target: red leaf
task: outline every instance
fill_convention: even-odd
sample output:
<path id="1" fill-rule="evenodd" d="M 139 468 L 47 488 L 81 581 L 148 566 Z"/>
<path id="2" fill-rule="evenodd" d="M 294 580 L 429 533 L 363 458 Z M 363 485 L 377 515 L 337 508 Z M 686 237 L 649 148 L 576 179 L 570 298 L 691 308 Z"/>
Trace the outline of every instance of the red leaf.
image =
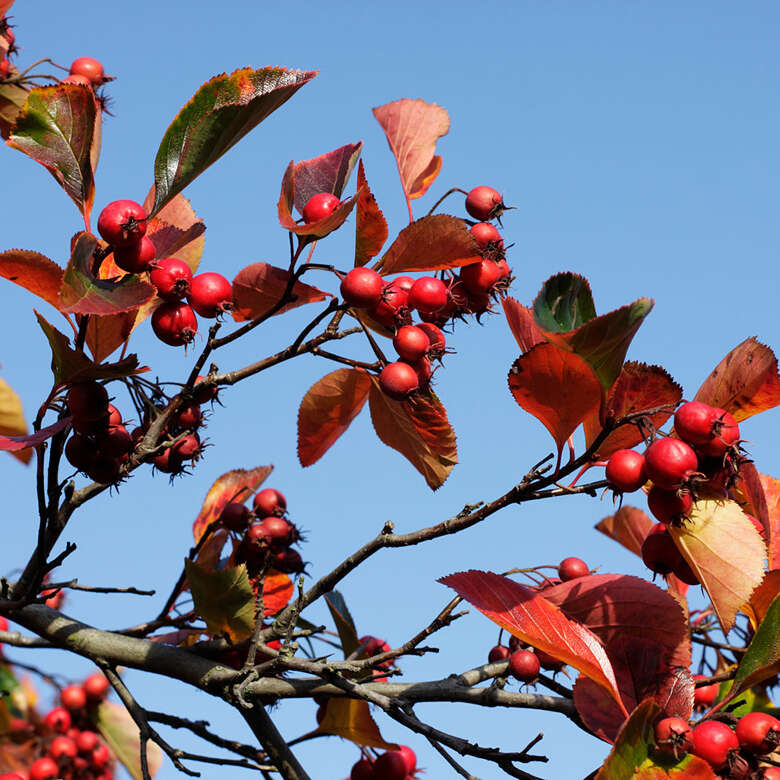
<path id="1" fill-rule="evenodd" d="M 363 161 L 361 160 L 358 167 L 357 182 L 357 188 L 359 192 L 356 210 L 356 233 L 355 266 L 364 266 L 378 254 L 388 237 L 388 225 L 368 185 L 365 175 Z"/>
<path id="2" fill-rule="evenodd" d="M 335 442 L 346 430 L 362 409 L 367 399 L 371 383 L 370 376 L 362 369 L 341 368 L 327 375 L 314 384 L 307 392 L 300 405 L 298 416 L 298 455 L 302 466 L 309 466 L 315 463 Z"/>
<path id="3" fill-rule="evenodd" d="M 384 130 L 391 150 L 396 160 L 404 192 L 410 199 L 419 198 L 424 194 L 439 172 L 442 160 L 434 155 L 437 140 L 449 131 L 450 122 L 446 110 L 435 104 L 429 104 L 422 100 L 404 98 L 373 109 L 374 115 Z"/>
<path id="4" fill-rule="evenodd" d="M 155 246 L 157 259 L 173 256 L 187 263 L 194 274 L 199 265 L 205 242 L 203 235 L 206 229 L 205 224 L 195 213 L 189 201 L 179 193 L 161 209 L 148 223 L 146 236 L 151 239 Z M 144 207 L 147 213 L 152 209 L 155 191 L 153 185 L 144 202 Z"/>
<path id="5" fill-rule="evenodd" d="M 682 397 L 682 389 L 662 367 L 627 361 L 623 366 L 620 374 L 609 392 L 606 407 L 606 419 L 613 421 L 620 420 L 630 414 L 663 406 L 669 406 L 672 411 L 660 412 L 649 417 L 654 427 L 659 429 L 669 418 Z M 600 446 L 594 456 L 598 460 L 608 459 L 617 450 L 625 448 L 630 449 L 643 441 L 643 436 L 638 426 L 631 424 L 621 426 L 608 436 Z M 598 412 L 594 412 L 584 422 L 586 444 L 589 448 L 602 429 Z"/>
<path id="6" fill-rule="evenodd" d="M 509 388 L 518 404 L 543 423 L 555 440 L 559 455 L 565 442 L 583 420 L 597 407 L 601 399 L 601 388 L 597 378 L 586 362 L 576 354 L 565 351 L 548 342 L 537 345 L 515 361 L 509 373 Z"/>
<path id="7" fill-rule="evenodd" d="M 342 202 L 331 214 L 320 220 L 306 224 L 297 224 L 292 215 L 292 207 L 297 200 L 295 193 L 295 167 L 294 162 L 290 162 L 283 177 L 280 198 L 277 205 L 279 222 L 283 228 L 299 236 L 309 237 L 319 239 L 338 229 L 346 220 L 357 202 L 360 192 L 351 198 Z"/>
<path id="8" fill-rule="evenodd" d="M 264 617 L 274 615 L 286 606 L 290 600 L 295 590 L 294 584 L 288 575 L 272 569 L 270 569 L 263 580 L 263 597 Z M 257 592 L 257 587 L 253 584 L 253 592 Z"/>
<path id="9" fill-rule="evenodd" d="M 445 408 L 435 396 L 422 395 L 399 402 L 391 399 L 381 391 L 376 377 L 372 375 L 369 402 L 371 417 L 374 428 L 381 441 L 401 454 L 421 473 L 430 487 L 435 491 L 442 485 L 457 462 L 457 451 L 455 435 L 448 421 Z"/>
<path id="10" fill-rule="evenodd" d="M 752 461 L 747 461 L 740 465 L 737 483 L 733 490 L 734 496 L 746 514 L 750 514 L 759 520 L 764 530 L 765 538 L 768 542 L 768 546 L 771 550 L 775 540 L 769 514 L 768 499 L 765 493 L 762 478 Z"/>
<path id="11" fill-rule="evenodd" d="M 456 591 L 459 595 L 496 623 L 513 635 L 577 669 L 609 693 L 622 708 L 613 669 L 603 647 L 596 636 L 584 626 L 567 618 L 562 611 L 533 590 L 510 579 L 490 572 L 472 570 L 450 575 L 438 580 Z M 623 710 L 624 718 L 629 713 Z"/>
<path id="12" fill-rule="evenodd" d="M 233 281 L 233 317 L 238 322 L 252 319 L 265 314 L 275 307 L 283 297 L 290 278 L 289 273 L 285 270 L 260 262 L 247 266 L 239 272 Z M 305 304 L 323 300 L 331 294 L 297 281 L 292 288 L 293 300 L 274 313 L 280 314 Z"/>
<path id="13" fill-rule="evenodd" d="M 769 570 L 780 569 L 780 481 L 767 475 L 760 475 L 760 481 L 763 488 L 767 507 L 770 530 L 769 539 L 769 557 L 768 566 Z"/>
<path id="14" fill-rule="evenodd" d="M 632 506 L 624 505 L 613 515 L 603 518 L 594 528 L 616 541 L 630 551 L 641 556 L 641 546 L 650 529 L 654 524 L 653 520 L 642 510 Z"/>
<path id="15" fill-rule="evenodd" d="M 56 308 L 59 308 L 59 294 L 64 274 L 63 269 L 44 255 L 28 250 L 11 250 L 0 254 L 0 276 L 19 285 L 43 299 Z"/>
<path id="16" fill-rule="evenodd" d="M 694 400 L 706 403 L 730 412 L 738 422 L 758 413 L 774 407 L 780 404 L 780 382 L 777 359 L 770 348 L 760 343 L 754 337 L 744 341 L 725 356 L 702 385 L 696 395 Z"/>
<path id="17" fill-rule="evenodd" d="M 542 331 L 537 327 L 531 309 L 522 305 L 512 297 L 504 297 L 501 301 L 509 327 L 517 342 L 523 354 L 527 352 L 537 344 L 544 343 L 546 339 Z"/>
<path id="18" fill-rule="evenodd" d="M 0 435 L 0 450 L 14 452 L 36 446 L 62 430 L 70 424 L 71 418 L 67 417 L 32 434 L 20 436 L 4 436 Z"/>
<path id="19" fill-rule="evenodd" d="M 127 340 L 135 326 L 138 315 L 138 310 L 124 313 L 100 316 L 92 315 L 89 320 L 87 326 L 86 343 L 95 361 L 99 362 L 105 359 Z"/>
<path id="20" fill-rule="evenodd" d="M 430 271 L 454 268 L 478 262 L 482 259 L 476 241 L 463 220 L 445 214 L 437 214 L 418 219 L 403 229 L 377 265 L 383 275 L 420 271 Z"/>
<path id="21" fill-rule="evenodd" d="M 670 717 L 679 717 L 689 721 L 693 710 L 695 686 L 693 676 L 687 668 L 681 667 L 671 668 L 662 681 L 655 698 L 665 716 Z"/>
<path id="22" fill-rule="evenodd" d="M 609 743 L 614 742 L 625 720 L 625 716 L 615 699 L 605 694 L 601 687 L 584 675 L 579 675 L 573 688 L 573 700 L 578 713 L 586 726 L 595 736 Z"/>
<path id="23" fill-rule="evenodd" d="M 303 212 L 304 207 L 311 197 L 320 193 L 331 193 L 340 199 L 344 188 L 360 155 L 363 145 L 361 141 L 356 144 L 348 144 L 326 154 L 296 164 L 293 171 L 294 189 L 294 204 L 299 213 Z"/>
<path id="24" fill-rule="evenodd" d="M 242 502 L 263 483 L 273 469 L 273 466 L 261 466 L 250 470 L 240 469 L 233 470 L 222 475 L 216 480 L 207 493 L 199 514 L 193 524 L 193 534 L 196 544 L 211 523 L 219 517 L 226 504 L 234 500 Z"/>

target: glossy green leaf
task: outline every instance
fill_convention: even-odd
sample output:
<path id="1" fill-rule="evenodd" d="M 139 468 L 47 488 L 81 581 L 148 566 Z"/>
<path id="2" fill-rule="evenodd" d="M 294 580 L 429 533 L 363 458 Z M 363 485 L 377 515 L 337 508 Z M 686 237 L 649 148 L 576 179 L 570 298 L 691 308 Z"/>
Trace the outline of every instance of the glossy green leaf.
<path id="1" fill-rule="evenodd" d="M 152 214 L 156 213 L 172 198 L 262 121 L 294 95 L 299 89 L 317 74 L 313 71 L 300 71 L 277 67 L 268 67 L 257 70 L 246 68 L 214 77 L 202 86 L 169 126 L 163 138 L 155 160 L 155 199 Z"/>
<path id="2" fill-rule="evenodd" d="M 341 641 L 342 648 L 345 658 L 349 657 L 360 645 L 355 625 L 344 598 L 340 592 L 335 590 L 326 594 L 324 598 L 335 623 L 338 634 Z"/>
<path id="3" fill-rule="evenodd" d="M 545 282 L 533 304 L 533 312 L 536 323 L 542 330 L 552 333 L 565 333 L 576 329 L 596 316 L 595 308 L 589 283 L 583 276 L 569 272 L 564 272 L 553 276 Z"/>
<path id="4" fill-rule="evenodd" d="M 103 701 L 91 716 L 94 724 L 118 760 L 127 770 L 135 780 L 143 780 L 140 762 L 140 735 L 138 727 L 124 707 L 113 702 Z M 156 743 L 147 741 L 147 759 L 150 776 L 154 776 L 162 764 L 162 751 Z"/>
<path id="5" fill-rule="evenodd" d="M 7 143 L 44 165 L 88 219 L 94 195 L 93 163 L 92 156 L 96 122 L 99 112 L 92 90 L 81 85 L 61 84 L 54 86 L 32 88 L 19 114 Z"/>

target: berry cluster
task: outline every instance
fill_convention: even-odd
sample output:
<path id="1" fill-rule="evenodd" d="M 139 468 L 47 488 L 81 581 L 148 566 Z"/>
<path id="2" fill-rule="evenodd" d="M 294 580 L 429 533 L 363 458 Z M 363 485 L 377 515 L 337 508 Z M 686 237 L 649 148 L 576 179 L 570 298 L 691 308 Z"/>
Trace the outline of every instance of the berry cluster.
<path id="1" fill-rule="evenodd" d="M 141 204 L 128 200 L 118 200 L 107 205 L 100 214 L 98 221 L 98 232 L 113 250 L 114 262 L 121 270 L 134 274 L 149 273 L 150 282 L 154 285 L 161 302 L 152 314 L 152 328 L 158 339 L 171 346 L 185 346 L 193 340 L 198 330 L 197 314 L 206 318 L 215 318 L 232 307 L 232 284 L 219 273 L 207 272 L 193 276 L 190 266 L 175 257 L 157 258 L 155 245 L 147 235 L 147 215 Z"/>
<path id="2" fill-rule="evenodd" d="M 250 577 L 255 577 L 269 568 L 285 573 L 303 573 L 305 566 L 300 554 L 291 546 L 301 540 L 301 535 L 296 526 L 285 517 L 287 510 L 286 497 L 279 491 L 272 488 L 265 488 L 254 495 L 252 511 L 242 503 L 233 501 L 227 504 L 220 515 L 220 521 L 225 528 L 243 536 L 236 550 L 236 563 L 245 563 Z"/>
<path id="3" fill-rule="evenodd" d="M 373 758 L 367 752 L 353 766 L 350 773 L 350 780 L 410 780 L 415 777 L 417 770 L 417 762 L 416 755 L 412 749 L 405 745 L 401 745 L 398 750 L 389 750 Z"/>
<path id="4" fill-rule="evenodd" d="M 15 42 L 15 35 L 10 25 L 7 17 L 0 17 L 0 36 L 3 40 L 3 44 L 0 48 L 0 81 L 6 80 L 11 75 L 11 63 L 9 58 L 15 54 L 18 50 Z"/>
<path id="5" fill-rule="evenodd" d="M 762 758 L 775 751 L 780 743 L 780 720 L 767 713 L 755 711 L 747 714 L 737 720 L 734 727 L 724 720 L 703 720 L 692 728 L 686 721 L 678 717 L 663 718 L 655 726 L 654 732 L 656 749 L 679 761 L 688 751 L 707 762 L 721 776 L 741 780 L 780 780 L 780 769 L 762 761 Z"/>
<path id="6" fill-rule="evenodd" d="M 82 56 L 73 61 L 70 68 L 69 74 L 62 83 L 77 84 L 88 87 L 94 90 L 113 79 L 106 75 L 102 63 L 95 59 L 87 56 Z"/>
<path id="7" fill-rule="evenodd" d="M 505 209 L 501 195 L 494 189 L 485 186 L 474 188 L 466 198 L 466 210 L 480 221 L 470 228 L 483 257 L 481 261 L 462 267 L 458 274 L 448 271 L 441 272 L 441 278 L 430 276 L 416 278 L 403 275 L 387 281 L 374 270 L 363 267 L 354 268 L 343 277 L 340 289 L 342 299 L 353 308 L 363 310 L 369 319 L 394 332 L 393 344 L 400 360 L 386 364 L 379 376 L 380 387 L 391 399 L 400 400 L 428 387 L 433 372 L 432 361 L 441 359 L 445 351 L 446 340 L 442 328 L 469 314 L 479 316 L 490 310 L 492 296 L 504 294 L 511 282 L 511 271 L 504 257 L 504 242 L 496 227 L 486 220 L 498 218 Z M 421 322 L 412 325 L 411 315 L 416 310 Z M 304 209 L 304 220 L 307 208 L 319 194 L 309 201 Z"/>

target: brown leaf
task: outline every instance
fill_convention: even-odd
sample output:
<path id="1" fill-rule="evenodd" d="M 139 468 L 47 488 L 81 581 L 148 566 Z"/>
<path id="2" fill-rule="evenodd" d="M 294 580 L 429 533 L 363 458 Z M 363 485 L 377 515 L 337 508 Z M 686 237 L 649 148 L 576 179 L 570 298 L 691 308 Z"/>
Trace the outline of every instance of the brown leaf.
<path id="1" fill-rule="evenodd" d="M 261 262 L 247 266 L 239 272 L 233 281 L 233 317 L 238 322 L 249 320 L 267 313 L 282 299 L 290 278 L 286 270 Z M 282 307 L 274 314 L 280 314 L 304 304 L 325 300 L 330 294 L 300 282 L 296 282 L 292 289 L 293 300 Z"/>
<path id="2" fill-rule="evenodd" d="M 513 298 L 509 296 L 502 298 L 502 306 L 509 326 L 523 354 L 527 352 L 537 344 L 544 343 L 546 339 L 543 333 L 536 325 L 532 311 Z"/>
<path id="3" fill-rule="evenodd" d="M 373 109 L 374 115 L 384 130 L 391 150 L 396 160 L 404 192 L 410 199 L 419 198 L 424 194 L 439 172 L 441 165 L 441 159 L 434 156 L 437 140 L 449 131 L 450 121 L 446 110 L 435 104 L 429 104 L 422 100 L 404 98 Z"/>
<path id="4" fill-rule="evenodd" d="M 0 378 L 0 436 L 24 436 L 27 432 L 27 426 L 24 415 L 21 400 L 17 394 L 4 380 Z M 30 448 L 10 452 L 12 455 L 26 464 L 30 462 L 33 454 Z"/>
<path id="5" fill-rule="evenodd" d="M 140 762 L 140 734 L 138 726 L 124 707 L 113 702 L 103 701 L 94 712 L 93 719 L 94 724 L 119 761 L 127 770 L 134 780 L 144 780 Z M 150 776 L 154 776 L 162 764 L 162 752 L 158 745 L 150 740 L 146 743 L 148 767 Z"/>
<path id="6" fill-rule="evenodd" d="M 92 315 L 87 324 L 86 343 L 95 361 L 99 362 L 105 359 L 124 343 L 126 342 L 135 326 L 139 310 L 102 316 Z"/>
<path id="7" fill-rule="evenodd" d="M 295 165 L 293 173 L 295 194 L 294 204 L 299 213 L 303 212 L 304 207 L 311 197 L 320 193 L 331 193 L 340 198 L 362 151 L 362 141 L 355 144 L 348 144 L 328 153 L 309 160 L 300 162 Z"/>
<path id="8" fill-rule="evenodd" d="M 356 231 L 355 266 L 364 266 L 378 254 L 388 238 L 388 226 L 383 214 L 379 208 L 375 197 L 369 187 L 365 176 L 363 160 L 358 165 L 357 186 L 359 192 L 356 209 Z"/>
<path id="9" fill-rule="evenodd" d="M 33 251 L 25 250 L 11 250 L 0 254 L 0 276 L 21 286 L 46 301 L 54 307 L 59 309 L 59 294 L 63 279 L 64 271 L 59 265 L 43 255 Z"/>
<path id="10" fill-rule="evenodd" d="M 341 368 L 327 375 L 314 384 L 307 392 L 300 405 L 298 415 L 298 454 L 301 465 L 305 467 L 314 464 L 335 442 L 346 430 L 362 409 L 367 399 L 371 383 L 370 376 L 362 369 Z"/>
<path id="11" fill-rule="evenodd" d="M 369 396 L 369 405 L 373 426 L 381 441 L 404 456 L 422 475 L 433 490 L 438 489 L 446 480 L 457 461 L 457 451 L 455 435 L 448 421 L 445 408 L 435 396 L 420 395 L 400 402 L 391 399 L 380 390 L 377 378 L 372 375 Z"/>
<path id="12" fill-rule="evenodd" d="M 432 271 L 459 267 L 481 261 L 481 254 L 473 236 L 463 220 L 444 214 L 436 214 L 416 220 L 402 230 L 379 262 L 376 267 L 384 275 L 421 271 Z"/>
<path id="13" fill-rule="evenodd" d="M 325 712 L 325 716 L 317 729 L 316 733 L 335 735 L 351 741 L 357 745 L 385 749 L 397 749 L 399 746 L 387 742 L 383 739 L 377 725 L 371 716 L 367 702 L 360 700 L 335 697 L 328 699 Z"/>
<path id="14" fill-rule="evenodd" d="M 777 360 L 771 349 L 753 338 L 744 341 L 725 356 L 702 385 L 694 399 L 718 408 L 722 408 L 731 413 L 738 422 L 780 404 L 780 383 Z"/>
<path id="15" fill-rule="evenodd" d="M 624 364 L 618 377 L 608 394 L 605 419 L 613 421 L 619 420 L 630 414 L 663 406 L 669 406 L 672 411 L 656 413 L 649 418 L 655 428 L 660 428 L 669 418 L 682 397 L 682 389 L 662 367 L 629 361 Z M 608 436 L 600 446 L 594 457 L 600 460 L 608 459 L 617 450 L 625 448 L 630 449 L 643 441 L 643 436 L 638 426 L 631 424 L 621 426 Z M 589 448 L 602 429 L 598 412 L 593 412 L 584 422 L 586 444 Z"/>
<path id="16" fill-rule="evenodd" d="M 579 356 L 547 343 L 537 345 L 515 361 L 509 373 L 509 388 L 518 404 L 544 424 L 555 440 L 559 455 L 565 442 L 578 426 L 599 404 L 602 396 L 599 381 L 587 363 Z"/>
<path id="17" fill-rule="evenodd" d="M 769 539 L 769 569 L 780 569 L 780 481 L 768 475 L 760 475 L 759 478 L 762 485 L 766 503 L 770 530 Z"/>
<path id="18" fill-rule="evenodd" d="M 641 546 L 650 529 L 654 524 L 653 520 L 641 509 L 626 505 L 619 508 L 615 514 L 604 518 L 594 527 L 616 541 L 630 551 L 641 556 Z"/>

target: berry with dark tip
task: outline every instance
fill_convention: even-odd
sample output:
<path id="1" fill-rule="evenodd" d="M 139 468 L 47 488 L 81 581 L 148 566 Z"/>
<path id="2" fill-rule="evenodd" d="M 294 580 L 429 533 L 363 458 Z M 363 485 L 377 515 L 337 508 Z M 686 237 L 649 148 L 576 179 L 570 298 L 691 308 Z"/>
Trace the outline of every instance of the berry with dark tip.
<path id="1" fill-rule="evenodd" d="M 257 492 L 254 497 L 253 502 L 254 509 L 257 517 L 262 518 L 270 516 L 281 516 L 285 513 L 287 505 L 285 496 L 278 490 L 271 488 L 266 488 Z"/>
<path id="2" fill-rule="evenodd" d="M 430 348 L 430 341 L 428 336 L 424 330 L 419 327 L 412 325 L 404 325 L 396 333 L 393 339 L 393 344 L 400 357 L 405 361 L 413 362 L 425 356 L 428 352 Z"/>
<path id="3" fill-rule="evenodd" d="M 754 711 L 747 714 L 740 718 L 736 725 L 736 735 L 742 748 L 756 755 L 763 755 L 773 752 L 780 742 L 780 720 L 765 712 Z"/>
<path id="4" fill-rule="evenodd" d="M 693 748 L 692 735 L 692 730 L 688 722 L 678 717 L 668 717 L 661 720 L 655 725 L 654 732 L 656 748 L 662 752 L 672 756 L 677 760 L 681 758 Z"/>
<path id="5" fill-rule="evenodd" d="M 232 308 L 232 285 L 225 277 L 218 273 L 209 272 L 199 274 L 193 277 L 190 283 L 190 290 L 187 296 L 187 300 L 195 311 L 200 315 L 206 318 L 214 318 Z"/>
<path id="6" fill-rule="evenodd" d="M 654 484 L 647 496 L 648 507 L 655 518 L 666 525 L 679 522 L 688 516 L 693 507 L 693 498 L 690 492 L 686 490 L 666 490 Z"/>
<path id="7" fill-rule="evenodd" d="M 190 287 L 192 280 L 192 272 L 188 264 L 176 257 L 169 257 L 158 260 L 150 274 L 150 281 L 156 288 L 159 296 L 168 301 L 177 301 L 182 299 L 190 293 Z"/>
<path id="8" fill-rule="evenodd" d="M 522 682 L 529 683 L 536 679 L 540 671 L 540 662 L 538 656 L 533 652 L 523 649 L 518 649 L 509 656 L 509 671 L 514 677 Z"/>
<path id="9" fill-rule="evenodd" d="M 223 526 L 235 532 L 242 532 L 246 530 L 249 524 L 251 517 L 251 512 L 244 504 L 236 502 L 229 502 L 223 509 L 219 519 Z"/>
<path id="10" fill-rule="evenodd" d="M 97 60 L 91 57 L 83 56 L 74 60 L 70 68 L 70 75 L 82 76 L 88 79 L 93 85 L 98 86 L 105 82 L 105 73 L 103 65 Z"/>
<path id="11" fill-rule="evenodd" d="M 192 309 L 188 304 L 181 302 L 164 302 L 152 313 L 152 328 L 158 339 L 171 346 L 185 346 L 192 342 L 198 329 L 197 319 Z"/>
<path id="12" fill-rule="evenodd" d="M 645 452 L 645 465 L 647 476 L 653 483 L 666 490 L 677 490 L 688 477 L 698 469 L 698 459 L 693 449 L 683 441 L 670 437 L 662 437 L 652 442 Z"/>
<path id="13" fill-rule="evenodd" d="M 735 733 L 729 726 L 722 722 L 713 720 L 706 720 L 696 725 L 692 732 L 693 754 L 708 762 L 714 770 L 719 771 L 727 767 L 731 752 L 739 749 L 739 741 Z"/>
<path id="14" fill-rule="evenodd" d="M 131 200 L 118 200 L 110 203 L 103 209 L 98 218 L 98 231 L 105 241 L 114 247 L 128 246 L 137 243 L 145 235 L 147 228 L 147 214 L 141 205 Z"/>
<path id="15" fill-rule="evenodd" d="M 481 221 L 487 221 L 499 217 L 505 209 L 502 196 L 498 191 L 491 187 L 483 185 L 474 188 L 469 192 L 466 198 L 465 205 L 466 211 L 474 218 Z"/>
<path id="16" fill-rule="evenodd" d="M 340 293 L 345 302 L 356 308 L 371 308 L 378 305 L 381 300 L 385 283 L 382 277 L 374 270 L 363 267 L 357 267 L 348 272 L 342 281 L 340 287 Z"/>
<path id="17" fill-rule="evenodd" d="M 137 274 L 145 272 L 152 269 L 156 251 L 155 245 L 148 237 L 142 236 L 139 241 L 129 245 L 116 247 L 113 254 L 115 264 L 121 269 L 129 273 Z"/>
<path id="18" fill-rule="evenodd" d="M 397 401 L 401 401 L 420 388 L 420 381 L 417 373 L 411 365 L 403 362 L 394 362 L 385 366 L 379 376 L 379 385 L 383 392 L 389 397 Z"/>
<path id="19" fill-rule="evenodd" d="M 72 722 L 71 716 L 67 709 L 60 707 L 55 707 L 44 717 L 44 723 L 48 729 L 56 733 L 64 734 L 71 728 Z"/>

